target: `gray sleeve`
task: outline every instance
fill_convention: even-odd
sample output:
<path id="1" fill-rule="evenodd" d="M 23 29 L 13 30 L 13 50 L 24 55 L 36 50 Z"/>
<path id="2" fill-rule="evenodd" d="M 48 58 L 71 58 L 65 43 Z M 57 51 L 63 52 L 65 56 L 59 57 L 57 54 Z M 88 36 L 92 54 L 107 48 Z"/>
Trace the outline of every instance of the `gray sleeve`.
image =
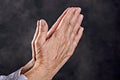
<path id="1" fill-rule="evenodd" d="M 21 73 L 21 70 L 22 68 L 14 72 L 7 76 L 1 75 L 0 76 L 0 80 L 28 80 L 23 74 L 19 74 Z"/>

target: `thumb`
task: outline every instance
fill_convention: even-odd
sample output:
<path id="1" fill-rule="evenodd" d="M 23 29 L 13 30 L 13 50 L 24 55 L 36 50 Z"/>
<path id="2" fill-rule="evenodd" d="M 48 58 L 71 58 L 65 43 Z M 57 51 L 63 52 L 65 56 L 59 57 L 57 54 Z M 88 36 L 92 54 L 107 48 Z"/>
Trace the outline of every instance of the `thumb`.
<path id="1" fill-rule="evenodd" d="M 47 36 L 48 29 L 48 25 L 46 21 L 43 19 L 40 20 L 41 30 L 41 38 L 43 38 L 45 40 Z"/>
<path id="2" fill-rule="evenodd" d="M 40 30 L 39 31 L 37 39 L 38 44 L 39 42 L 39 47 L 42 47 L 45 41 L 46 41 L 48 29 L 48 25 L 46 21 L 43 19 L 40 20 L 40 25 L 38 26 Z"/>

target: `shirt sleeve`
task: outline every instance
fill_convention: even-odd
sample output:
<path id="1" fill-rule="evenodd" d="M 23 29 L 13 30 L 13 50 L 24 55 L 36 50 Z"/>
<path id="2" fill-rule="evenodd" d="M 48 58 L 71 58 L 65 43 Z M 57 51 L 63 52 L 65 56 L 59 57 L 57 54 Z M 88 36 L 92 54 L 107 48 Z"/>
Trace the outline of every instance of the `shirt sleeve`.
<path id="1" fill-rule="evenodd" d="M 1 75 L 0 76 L 0 80 L 28 80 L 26 76 L 25 78 L 25 75 L 21 74 L 20 75 L 22 68 L 14 72 L 7 76 Z"/>

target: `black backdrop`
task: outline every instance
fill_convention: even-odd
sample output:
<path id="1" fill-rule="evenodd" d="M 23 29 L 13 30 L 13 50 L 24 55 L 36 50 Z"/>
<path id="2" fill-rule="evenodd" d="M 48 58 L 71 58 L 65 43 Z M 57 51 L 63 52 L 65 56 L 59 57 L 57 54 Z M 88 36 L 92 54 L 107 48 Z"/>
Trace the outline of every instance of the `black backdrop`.
<path id="1" fill-rule="evenodd" d="M 53 80 L 119 80 L 120 72 L 120 36 L 119 38 L 120 32 L 120 28 L 119 24 L 120 20 L 119 21 L 120 1 L 118 0 L 0 0 L 0 74 L 2 74 L 6 75 L 18 69 L 28 62 L 31 58 L 31 41 L 33 37 L 36 27 L 36 22 L 37 20 L 42 18 L 46 19 L 48 23 L 50 28 L 52 25 L 61 14 L 67 7 L 73 6 L 77 6 L 82 8 L 82 13 L 84 16 L 84 20 L 82 26 L 84 26 L 85 30 L 84 29 L 84 34 L 74 54 L 70 59 L 58 73 L 54 78 Z"/>

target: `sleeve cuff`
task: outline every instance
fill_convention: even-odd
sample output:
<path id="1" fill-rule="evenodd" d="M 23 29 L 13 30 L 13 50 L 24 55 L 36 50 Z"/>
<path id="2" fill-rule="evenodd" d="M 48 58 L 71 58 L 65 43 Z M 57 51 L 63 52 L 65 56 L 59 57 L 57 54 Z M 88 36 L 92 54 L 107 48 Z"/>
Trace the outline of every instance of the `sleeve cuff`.
<path id="1" fill-rule="evenodd" d="M 20 74 L 22 69 L 21 67 L 20 69 L 16 71 L 9 75 L 8 76 L 8 80 L 28 80 L 26 76 L 22 74 Z"/>

